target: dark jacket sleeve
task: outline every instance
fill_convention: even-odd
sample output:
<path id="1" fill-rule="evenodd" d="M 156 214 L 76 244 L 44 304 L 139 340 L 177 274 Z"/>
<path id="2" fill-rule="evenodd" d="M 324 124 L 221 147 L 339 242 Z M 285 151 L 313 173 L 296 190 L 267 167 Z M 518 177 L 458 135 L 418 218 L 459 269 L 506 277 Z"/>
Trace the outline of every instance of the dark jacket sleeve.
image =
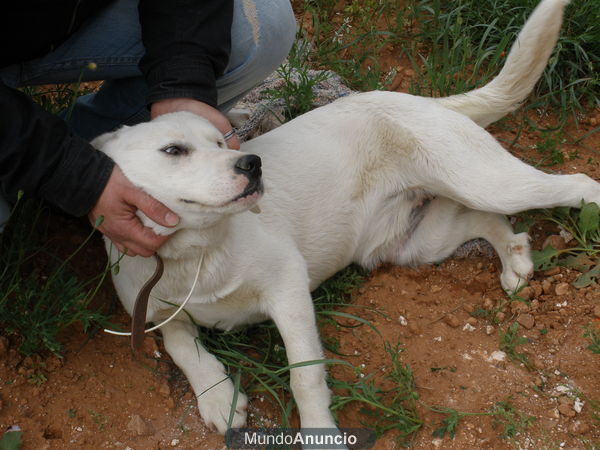
<path id="1" fill-rule="evenodd" d="M 0 191 L 10 201 L 15 201 L 18 191 L 43 198 L 71 215 L 82 216 L 89 212 L 102 192 L 111 174 L 114 163 L 109 157 L 96 150 L 84 140 L 72 134 L 63 120 L 45 111 L 24 94 L 7 86 L 0 82 L 0 112 L 2 119 L 0 123 Z"/>
<path id="2" fill-rule="evenodd" d="M 188 97 L 199 100 L 216 107 L 217 101 L 216 79 L 222 75 L 227 65 L 231 46 L 231 26 L 233 18 L 233 0 L 141 0 L 138 5 L 142 30 L 142 38 L 146 53 L 140 62 L 140 68 L 149 84 L 148 105 L 160 99 Z"/>

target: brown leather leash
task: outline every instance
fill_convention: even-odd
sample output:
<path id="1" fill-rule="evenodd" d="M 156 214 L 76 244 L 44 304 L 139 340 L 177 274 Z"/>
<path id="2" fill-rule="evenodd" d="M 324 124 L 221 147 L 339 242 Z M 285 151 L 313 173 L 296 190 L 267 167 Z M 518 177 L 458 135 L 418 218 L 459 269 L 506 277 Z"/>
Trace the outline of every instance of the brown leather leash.
<path id="1" fill-rule="evenodd" d="M 150 294 L 153 288 L 158 282 L 163 275 L 164 267 L 163 261 L 159 255 L 155 253 L 154 255 L 157 265 L 154 273 L 150 279 L 143 285 L 136 298 L 134 306 L 132 318 L 131 339 L 131 346 L 134 352 L 137 352 L 141 349 L 144 338 L 148 303 Z"/>

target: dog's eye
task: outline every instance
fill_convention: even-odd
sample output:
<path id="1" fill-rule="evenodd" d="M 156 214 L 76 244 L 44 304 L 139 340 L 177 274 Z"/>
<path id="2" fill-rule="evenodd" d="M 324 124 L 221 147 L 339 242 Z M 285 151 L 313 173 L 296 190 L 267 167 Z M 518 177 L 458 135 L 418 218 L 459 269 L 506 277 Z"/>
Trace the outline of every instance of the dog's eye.
<path id="1" fill-rule="evenodd" d="M 188 150 L 184 147 L 183 147 L 176 145 L 169 145 L 161 149 L 161 151 L 170 155 L 175 156 L 179 156 L 188 154 Z"/>

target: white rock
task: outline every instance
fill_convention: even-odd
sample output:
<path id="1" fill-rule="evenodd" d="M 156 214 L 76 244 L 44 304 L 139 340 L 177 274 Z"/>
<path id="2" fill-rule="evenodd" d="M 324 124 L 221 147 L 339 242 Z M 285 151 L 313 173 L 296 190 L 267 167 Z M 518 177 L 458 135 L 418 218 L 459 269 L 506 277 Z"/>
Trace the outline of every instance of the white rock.
<path id="1" fill-rule="evenodd" d="M 398 320 L 401 326 L 406 326 L 408 325 L 408 321 L 407 320 L 404 316 L 400 315 Z"/>
<path id="2" fill-rule="evenodd" d="M 466 323 L 462 329 L 463 331 L 467 331 L 471 332 L 475 330 L 476 328 L 470 324 L 468 323 Z"/>
<path id="3" fill-rule="evenodd" d="M 489 361 L 495 361 L 502 362 L 506 360 L 507 354 L 504 352 L 499 350 L 495 350 L 490 356 Z"/>
<path id="4" fill-rule="evenodd" d="M 173 439 L 170 443 L 171 446 L 174 447 L 178 445 L 180 441 L 178 440 L 180 439 Z"/>
<path id="5" fill-rule="evenodd" d="M 573 408 L 577 413 L 581 413 L 582 410 L 585 403 L 585 402 L 581 400 L 578 398 L 576 398 L 574 404 L 573 403 Z"/>
<path id="6" fill-rule="evenodd" d="M 433 340 L 435 342 L 440 342 L 442 341 L 442 337 L 440 336 L 436 336 L 438 337 L 434 337 Z"/>

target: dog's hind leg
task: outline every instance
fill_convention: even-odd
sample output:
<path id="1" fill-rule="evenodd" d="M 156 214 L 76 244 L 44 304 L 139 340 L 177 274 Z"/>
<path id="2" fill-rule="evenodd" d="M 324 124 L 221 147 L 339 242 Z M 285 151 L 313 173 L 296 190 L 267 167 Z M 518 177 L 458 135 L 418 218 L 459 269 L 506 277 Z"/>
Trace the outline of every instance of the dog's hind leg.
<path id="1" fill-rule="evenodd" d="M 504 214 L 513 214 L 531 209 L 556 207 L 560 206 L 579 207 L 582 201 L 600 203 L 600 184 L 584 174 L 564 175 L 548 174 L 526 164 L 503 149 L 495 139 L 473 124 L 464 123 L 462 127 L 457 127 L 459 132 L 447 132 L 444 142 L 429 140 L 425 147 L 416 155 L 409 168 L 403 169 L 411 179 L 411 184 L 433 194 L 450 198 L 473 209 Z"/>
<path id="2" fill-rule="evenodd" d="M 451 255 L 462 243 L 475 238 L 484 238 L 493 246 L 500 258 L 502 265 L 501 283 L 504 289 L 513 292 L 524 286 L 533 273 L 533 266 L 529 252 L 529 239 L 526 233 L 514 234 L 508 220 L 502 215 L 474 210 L 448 199 L 439 197 L 435 199 L 427 206 L 427 210 L 421 222 L 400 248 L 393 249 L 388 255 L 388 261 L 398 264 L 417 264 L 438 262 Z"/>
<path id="3" fill-rule="evenodd" d="M 192 323 L 174 320 L 161 327 L 164 340 L 165 348 L 174 361 L 182 370 L 189 381 L 197 398 L 200 415 L 208 426 L 214 426 L 222 435 L 227 431 L 228 421 L 234 395 L 234 387 L 222 364 L 211 354 L 204 349 L 199 341 L 196 328 Z M 232 425 L 233 429 L 245 425 L 247 400 L 246 396 L 239 392 Z"/>

